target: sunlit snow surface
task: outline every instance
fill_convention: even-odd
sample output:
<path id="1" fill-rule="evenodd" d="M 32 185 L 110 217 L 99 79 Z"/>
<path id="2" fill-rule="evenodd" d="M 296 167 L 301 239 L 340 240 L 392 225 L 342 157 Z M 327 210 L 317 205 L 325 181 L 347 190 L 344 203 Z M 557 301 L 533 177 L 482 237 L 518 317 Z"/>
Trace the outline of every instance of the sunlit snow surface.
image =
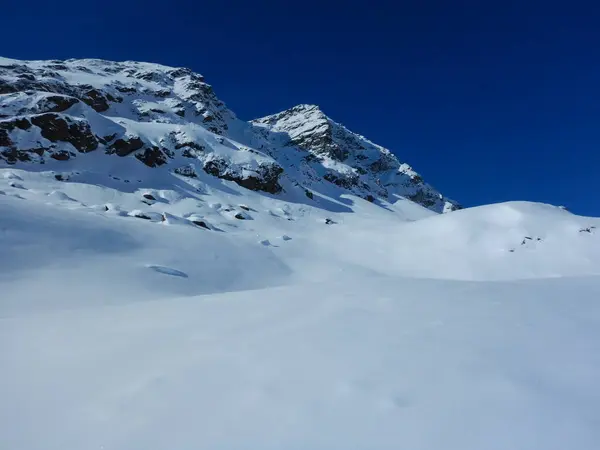
<path id="1" fill-rule="evenodd" d="M 600 441 L 600 220 L 573 215 L 553 206 L 521 202 L 498 204 L 438 216 L 406 200 L 382 207 L 353 196 L 344 197 L 345 208 L 337 210 L 332 199 L 314 205 L 271 198 L 229 183 L 197 193 L 167 188 L 158 181 L 144 179 L 133 188 L 103 179 L 101 172 L 87 174 L 86 183 L 57 181 L 48 173 L 0 167 L 0 448 L 4 450 L 323 449 L 532 450 L 597 449 Z M 155 200 L 144 203 L 143 193 L 151 193 Z M 204 219 L 211 230 L 192 222 Z"/>

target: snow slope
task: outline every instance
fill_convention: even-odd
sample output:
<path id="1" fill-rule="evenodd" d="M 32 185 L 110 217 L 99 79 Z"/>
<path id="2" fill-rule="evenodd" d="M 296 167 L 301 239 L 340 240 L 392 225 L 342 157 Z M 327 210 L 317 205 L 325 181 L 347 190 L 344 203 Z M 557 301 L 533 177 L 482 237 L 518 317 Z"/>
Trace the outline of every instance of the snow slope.
<path id="1" fill-rule="evenodd" d="M 31 314 L 3 319 L 0 334 L 3 358 L 0 444 L 7 449 L 282 449 L 509 449 L 596 449 L 600 434 L 599 356 L 600 286 L 597 278 L 518 282 L 500 284 L 373 278 L 216 295 L 93 307 L 50 314 Z"/>
<path id="2" fill-rule="evenodd" d="M 356 197 L 352 212 L 329 213 L 335 224 L 326 225 L 319 209 L 276 209 L 278 199 L 243 197 L 252 219 L 238 220 L 215 210 L 211 225 L 224 231 L 208 230 L 167 214 L 167 221 L 145 220 L 88 206 L 109 196 L 125 208 L 137 194 L 89 188 L 44 192 L 38 174 L 4 169 L 0 200 L 0 352 L 0 448 L 12 449 L 277 449 L 281 448 L 440 449 L 595 449 L 598 441 L 600 354 L 600 296 L 598 220 L 575 216 L 557 207 L 525 203 L 500 204 L 436 216 L 408 201 L 404 210 L 389 211 Z M 160 208 L 184 208 L 174 200 Z M 173 191 L 160 191 L 163 199 L 176 197 Z"/>

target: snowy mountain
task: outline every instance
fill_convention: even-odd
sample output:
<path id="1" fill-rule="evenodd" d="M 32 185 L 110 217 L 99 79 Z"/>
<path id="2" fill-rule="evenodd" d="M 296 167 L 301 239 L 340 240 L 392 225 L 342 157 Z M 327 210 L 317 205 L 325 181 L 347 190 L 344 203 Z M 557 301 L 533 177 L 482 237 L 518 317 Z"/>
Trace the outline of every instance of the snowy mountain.
<path id="1" fill-rule="evenodd" d="M 325 180 L 367 199 L 382 198 L 388 200 L 402 196 L 433 210 L 446 212 L 458 209 L 459 205 L 445 198 L 427 183 L 407 164 L 401 164 L 390 151 L 371 142 L 362 136 L 356 134 L 330 119 L 316 105 L 299 105 L 284 112 L 252 121 L 271 145 L 271 155 L 281 155 L 279 160 L 288 160 L 283 166 L 297 168 L 297 178 L 304 180 L 309 185 Z M 297 154 L 300 150 L 301 156 L 299 162 Z"/>
<path id="2" fill-rule="evenodd" d="M 186 70 L 144 63 L 83 60 L 28 62 L 2 59 L 0 67 L 0 448 L 9 450 L 326 449 L 502 450 L 516 448 L 532 450 L 595 450 L 600 440 L 600 392 L 597 387 L 600 371 L 600 218 L 578 216 L 560 207 L 528 202 L 510 202 L 440 213 L 458 208 L 387 151 L 330 119 L 316 106 L 304 105 L 248 123 L 240 120 L 220 102 L 201 76 Z"/>
<path id="3" fill-rule="evenodd" d="M 148 167 L 168 166 L 168 170 L 179 175 L 196 178 L 199 170 L 222 179 L 233 181 L 249 189 L 275 194 L 284 193 L 292 196 L 302 193 L 312 199 L 315 194 L 338 195 L 349 192 L 372 201 L 379 200 L 393 202 L 405 197 L 437 212 L 454 210 L 459 207 L 423 181 L 419 175 L 385 149 L 335 123 L 314 106 L 301 105 L 284 112 L 248 123 L 240 120 L 219 100 L 202 76 L 183 68 L 172 68 L 155 64 L 128 62 L 121 63 L 98 60 L 22 61 L 0 59 L 0 157 L 10 165 L 18 162 L 45 163 L 50 159 L 61 161 L 84 158 L 91 152 L 137 159 Z"/>

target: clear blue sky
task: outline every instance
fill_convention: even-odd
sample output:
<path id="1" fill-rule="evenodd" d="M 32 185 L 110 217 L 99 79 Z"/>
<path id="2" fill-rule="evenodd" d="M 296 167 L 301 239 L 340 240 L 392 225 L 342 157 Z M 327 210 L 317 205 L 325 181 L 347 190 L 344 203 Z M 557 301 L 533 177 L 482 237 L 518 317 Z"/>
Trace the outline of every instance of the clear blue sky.
<path id="1" fill-rule="evenodd" d="M 283 110 L 299 103 L 317 103 L 335 120 L 392 150 L 443 192 L 468 206 L 508 200 L 528 200 L 562 204 L 579 214 L 600 215 L 600 1 L 512 1 L 490 2 L 482 0 L 342 1 L 174 1 L 168 2 L 67 0 L 55 2 L 33 0 L 3 4 L 0 55 L 26 59 L 94 57 L 118 60 L 141 60 L 191 68 L 205 75 L 218 94 L 241 118 L 248 119 Z"/>

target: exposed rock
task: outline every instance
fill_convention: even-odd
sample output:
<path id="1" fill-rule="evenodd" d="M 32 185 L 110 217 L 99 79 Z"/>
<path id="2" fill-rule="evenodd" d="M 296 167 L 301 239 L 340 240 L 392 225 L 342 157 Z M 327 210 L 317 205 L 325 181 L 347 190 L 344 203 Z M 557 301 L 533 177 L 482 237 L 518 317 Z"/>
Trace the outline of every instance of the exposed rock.
<path id="1" fill-rule="evenodd" d="M 416 203 L 418 203 L 426 207 L 431 207 L 435 205 L 439 199 L 439 198 L 419 189 L 415 194 L 408 195 L 407 198 Z"/>
<path id="2" fill-rule="evenodd" d="M 123 93 L 128 93 L 126 94 L 135 93 L 136 91 L 136 89 L 131 87 L 120 86 L 116 86 L 115 89 L 120 92 Z"/>
<path id="3" fill-rule="evenodd" d="M 352 189 L 360 184 L 360 180 L 357 174 L 347 174 L 344 176 L 338 176 L 331 173 L 326 173 L 323 178 L 328 181 L 340 187 L 347 189 Z"/>
<path id="4" fill-rule="evenodd" d="M 108 153 L 115 153 L 119 156 L 123 157 L 128 155 L 142 148 L 144 144 L 142 140 L 138 137 L 132 137 L 127 139 L 125 138 L 118 139 L 108 148 Z"/>
<path id="5" fill-rule="evenodd" d="M 64 150 L 60 150 L 51 154 L 51 158 L 52 158 L 59 161 L 64 161 L 69 160 L 71 156 L 69 152 Z"/>
<path id="6" fill-rule="evenodd" d="M 3 146 L 2 142 L 2 138 L 1 136 L 2 130 L 11 131 L 17 128 L 23 130 L 27 130 L 32 126 L 30 122 L 25 118 L 16 118 L 11 120 L 7 120 L 0 122 L 0 146 Z M 8 134 L 5 135 L 8 136 Z"/>
<path id="7" fill-rule="evenodd" d="M 135 154 L 135 157 L 149 167 L 155 167 L 160 166 L 167 163 L 167 157 L 161 149 L 157 147 L 154 147 L 145 149 L 142 154 L 139 152 Z"/>
<path id="8" fill-rule="evenodd" d="M 5 129 L 0 128 L 0 147 L 8 147 L 13 145 L 13 143 L 9 136 L 8 131 Z"/>
<path id="9" fill-rule="evenodd" d="M 33 124 L 41 129 L 41 133 L 43 137 L 53 142 L 61 141 L 70 143 L 80 152 L 84 153 L 95 150 L 98 146 L 98 141 L 92 132 L 88 123 L 81 120 L 75 121 L 69 117 L 61 117 L 60 115 L 52 113 L 47 113 L 40 115 L 34 116 L 30 119 Z"/>
<path id="10" fill-rule="evenodd" d="M 26 130 L 30 128 L 31 128 L 32 125 L 30 121 L 25 118 L 19 118 L 21 119 L 16 119 L 15 122 L 16 127 L 22 130 Z"/>
<path id="11" fill-rule="evenodd" d="M 175 149 L 188 148 L 194 149 L 199 151 L 202 152 L 206 150 L 206 147 L 196 142 L 188 141 L 189 142 L 185 142 L 179 143 L 175 145 Z"/>
<path id="12" fill-rule="evenodd" d="M 282 188 L 279 184 L 279 177 L 284 169 L 274 164 L 266 164 L 259 166 L 255 173 L 256 175 L 239 174 L 229 166 L 225 160 L 219 159 L 213 159 L 206 162 L 203 168 L 205 172 L 222 179 L 232 181 L 245 188 L 256 191 L 262 191 L 274 194 L 281 192 Z"/>
<path id="13" fill-rule="evenodd" d="M 91 107 L 96 111 L 100 113 L 105 111 L 109 109 L 109 105 L 106 96 L 101 92 L 95 89 L 90 89 L 86 92 L 81 94 L 81 100 Z"/>
<path id="14" fill-rule="evenodd" d="M 175 169 L 174 172 L 179 175 L 191 178 L 197 178 L 197 174 L 195 170 L 194 166 L 190 165 L 186 166 L 183 166 Z"/>
<path id="15" fill-rule="evenodd" d="M 18 150 L 13 147 L 9 148 L 0 150 L 0 157 L 10 164 L 15 164 L 17 161 L 26 162 L 31 160 L 31 156 L 26 152 Z M 1 129 L 0 132 L 1 135 Z"/>
<path id="16" fill-rule="evenodd" d="M 148 199 L 146 200 L 156 201 L 156 199 L 152 194 L 146 193 L 144 195 L 143 193 L 143 198 Z"/>
<path id="17" fill-rule="evenodd" d="M 325 220 L 325 224 L 329 225 L 332 224 L 336 224 L 336 222 L 329 218 L 326 218 Z"/>
<path id="18" fill-rule="evenodd" d="M 269 143 L 269 154 L 276 155 L 280 152 L 282 143 L 298 152 L 302 162 L 299 168 L 303 176 L 309 179 L 318 181 L 316 174 L 325 172 L 324 179 L 363 198 L 378 197 L 388 199 L 392 195 L 406 197 L 437 212 L 447 212 L 460 206 L 454 202 L 445 198 L 431 186 L 423 182 L 420 176 L 407 164 L 403 164 L 388 150 L 371 142 L 330 119 L 316 105 L 299 105 L 286 111 L 252 121 L 255 132 Z"/>
<path id="19" fill-rule="evenodd" d="M 77 98 L 66 96 L 61 96 L 58 95 L 54 96 L 49 96 L 44 99 L 47 105 L 41 112 L 61 112 L 65 111 L 74 105 L 80 102 Z"/>

